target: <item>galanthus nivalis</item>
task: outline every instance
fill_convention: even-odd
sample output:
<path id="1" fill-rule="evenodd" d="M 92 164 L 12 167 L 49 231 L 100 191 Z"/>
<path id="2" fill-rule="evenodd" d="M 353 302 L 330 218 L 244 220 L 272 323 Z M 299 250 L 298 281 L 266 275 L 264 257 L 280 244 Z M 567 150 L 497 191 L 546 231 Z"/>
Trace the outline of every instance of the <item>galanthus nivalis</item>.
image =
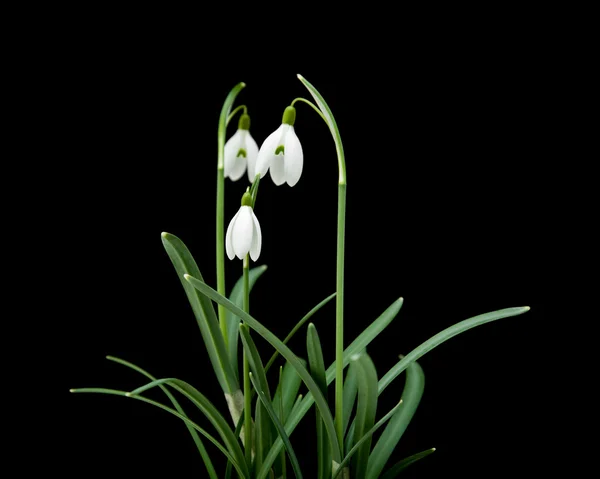
<path id="1" fill-rule="evenodd" d="M 247 169 L 249 181 L 253 182 L 256 174 L 255 169 L 258 152 L 258 147 L 256 142 L 252 137 L 249 131 L 250 123 L 250 117 L 246 114 L 242 114 L 239 120 L 238 129 L 225 145 L 224 150 L 224 177 L 236 181 L 241 178 Z"/>
<path id="2" fill-rule="evenodd" d="M 288 106 L 284 112 L 283 116 L 282 123 L 278 129 L 267 137 L 260 148 L 256 162 L 256 174 L 260 174 L 261 179 L 270 169 L 271 178 L 276 185 L 280 185 L 286 182 L 289 186 L 293 186 L 299 181 L 303 167 L 303 151 L 299 140 L 294 130 L 296 111 L 293 106 Z"/>
<path id="3" fill-rule="evenodd" d="M 226 254 L 231 261 L 236 256 L 240 259 L 244 259 L 248 253 L 253 261 L 257 260 L 260 254 L 262 241 L 262 235 L 260 225 L 253 211 L 252 201 L 252 197 L 247 191 L 242 198 L 242 204 L 239 210 L 231 221 L 227 229 L 226 236 Z"/>

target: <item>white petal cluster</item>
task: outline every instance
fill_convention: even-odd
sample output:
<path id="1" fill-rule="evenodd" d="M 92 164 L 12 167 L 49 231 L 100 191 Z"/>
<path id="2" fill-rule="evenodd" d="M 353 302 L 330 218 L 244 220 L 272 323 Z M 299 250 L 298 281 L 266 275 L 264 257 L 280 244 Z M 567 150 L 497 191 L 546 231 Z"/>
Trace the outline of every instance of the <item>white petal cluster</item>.
<path id="1" fill-rule="evenodd" d="M 302 147 L 292 125 L 283 122 L 278 129 L 267 137 L 260 148 L 256 162 L 256 174 L 260 174 L 261 178 L 270 170 L 271 178 L 276 185 L 280 185 L 286 182 L 289 186 L 293 186 L 299 181 L 303 167 L 303 154 Z"/>
<path id="2" fill-rule="evenodd" d="M 229 178 L 233 181 L 236 181 L 242 177 L 245 171 L 247 171 L 250 182 L 253 182 L 256 174 L 255 169 L 258 152 L 258 146 L 256 142 L 252 137 L 249 130 L 245 129 L 238 129 L 225 145 L 224 150 L 224 174 L 225 178 Z"/>
<path id="3" fill-rule="evenodd" d="M 260 225 L 253 211 L 252 207 L 242 205 L 231 221 L 226 232 L 226 254 L 231 261 L 236 256 L 240 259 L 244 259 L 248 252 L 252 260 L 256 261 L 260 255 L 262 242 L 262 235 Z"/>

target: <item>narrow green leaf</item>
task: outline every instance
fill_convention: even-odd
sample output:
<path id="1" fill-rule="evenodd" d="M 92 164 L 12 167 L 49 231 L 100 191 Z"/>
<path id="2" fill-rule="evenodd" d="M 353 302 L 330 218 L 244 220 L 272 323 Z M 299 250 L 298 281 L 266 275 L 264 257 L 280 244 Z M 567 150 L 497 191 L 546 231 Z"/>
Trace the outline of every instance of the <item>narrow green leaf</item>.
<path id="1" fill-rule="evenodd" d="M 352 361 L 348 367 L 344 383 L 343 403 L 344 407 L 343 414 L 343 433 L 345 436 L 350 419 L 352 411 L 353 410 L 357 394 L 358 382 L 354 365 L 353 365 Z"/>
<path id="2" fill-rule="evenodd" d="M 298 359 L 295 354 L 272 333 L 254 318 L 236 306 L 205 283 L 189 275 L 185 275 L 185 279 L 197 289 L 211 299 L 222 305 L 240 317 L 245 323 L 259 334 L 277 350 L 296 369 L 312 395 L 319 411 L 322 415 L 330 442 L 334 461 L 341 462 L 341 452 L 340 445 L 337 439 L 333 419 L 326 400 L 310 374 Z M 275 455 L 269 464 L 265 462 L 258 474 L 258 479 L 263 479 L 267 474 L 277 454 Z"/>
<path id="3" fill-rule="evenodd" d="M 270 402 L 271 398 L 268 383 L 264 368 L 257 348 L 250 334 L 249 330 L 242 325 L 238 326 L 241 337 L 243 346 L 245 351 L 252 371 L 255 379 L 267 396 Z"/>
<path id="4" fill-rule="evenodd" d="M 171 408 L 162 404 L 139 395 L 133 396 L 129 392 L 103 388 L 80 388 L 78 389 L 71 389 L 70 392 L 75 393 L 96 393 L 121 396 L 130 398 L 151 404 L 164 410 L 179 418 L 199 432 L 219 449 L 233 465 L 241 478 L 246 479 L 250 479 L 249 471 L 247 470 L 245 462 L 240 464 L 232 454 L 222 446 L 220 442 L 202 428 L 192 421 Z"/>
<path id="5" fill-rule="evenodd" d="M 408 457 L 402 460 L 397 463 L 380 478 L 383 479 L 394 479 L 399 476 L 400 472 L 404 469 L 410 465 L 427 456 L 431 454 L 437 449 L 432 448 L 427 450 L 426 450 Z"/>
<path id="6" fill-rule="evenodd" d="M 215 311 L 210 300 L 196 291 L 183 277 L 185 273 L 202 279 L 199 268 L 185 244 L 177 237 L 168 233 L 162 233 L 161 236 L 164 247 L 176 270 L 178 276 L 183 286 L 197 321 L 214 371 L 225 394 L 234 395 L 240 388 L 234 369 L 230 361 Z"/>
<path id="7" fill-rule="evenodd" d="M 325 368 L 322 350 L 317 330 L 314 324 L 310 323 L 307 330 L 307 352 L 310 368 L 310 372 L 327 400 L 327 388 L 325 372 Z M 330 477 L 331 464 L 331 460 L 329 456 L 329 447 L 324 434 L 324 425 L 320 416 L 317 411 L 316 418 L 316 439 L 318 467 L 318 479 L 325 479 Z"/>
<path id="8" fill-rule="evenodd" d="M 367 479 L 377 479 L 381 474 L 387 462 L 392 454 L 413 417 L 420 402 L 423 393 L 425 380 L 423 371 L 419 364 L 415 361 L 408 366 L 404 390 L 402 394 L 403 405 L 389 422 L 375 446 L 369 458 L 367 473 Z"/>
<path id="9" fill-rule="evenodd" d="M 440 344 L 461 333 L 477 326 L 493 321 L 522 314 L 530 310 L 530 307 L 517 307 L 513 308 L 508 308 L 476 316 L 462 321 L 442 331 L 423 343 L 408 354 L 402 359 L 383 376 L 379 382 L 379 394 L 400 374 L 405 370 L 410 363 L 417 360 Z"/>
<path id="10" fill-rule="evenodd" d="M 373 434 L 384 424 L 389 420 L 402 404 L 402 401 L 401 401 L 395 406 L 373 426 L 370 430 L 366 432 L 360 440 L 351 448 L 350 448 L 341 464 L 338 467 L 337 471 L 331 478 L 334 479 L 340 474 L 354 455 L 363 444 L 372 437 Z"/>
<path id="11" fill-rule="evenodd" d="M 246 325 L 240 324 L 239 329 L 244 349 L 251 370 L 255 379 L 270 402 L 271 400 L 268 383 L 259 353 Z M 264 457 L 270 447 L 270 422 L 260 400 L 256 405 L 255 423 L 254 427 L 255 441 L 255 455 L 254 460 L 255 464 L 254 468 L 260 468 Z"/>
<path id="12" fill-rule="evenodd" d="M 344 365 L 348 364 L 352 355 L 365 349 L 370 343 L 374 339 L 387 327 L 399 311 L 403 303 L 403 299 L 399 298 L 389 307 L 368 327 L 348 346 L 344 352 L 343 357 Z M 290 435 L 303 417 L 310 409 L 314 401 L 313 395 L 309 392 L 302 401 L 297 403 L 285 423 L 286 433 Z M 275 442 L 266 458 L 263 466 L 272 464 L 283 447 L 282 441 L 278 438 Z M 335 362 L 326 370 L 326 379 L 328 385 L 335 379 Z"/>
<path id="13" fill-rule="evenodd" d="M 150 389 L 165 383 L 189 399 L 200 410 L 216 429 L 228 449 L 240 464 L 243 464 L 246 474 L 248 472 L 243 451 L 228 423 L 212 403 L 196 389 L 186 382 L 175 378 L 168 378 L 153 381 L 129 393 L 130 396 L 134 397 Z"/>
<path id="14" fill-rule="evenodd" d="M 239 382 L 238 369 L 238 344 L 240 319 L 226 309 L 226 316 L 227 334 L 228 338 L 227 343 L 228 355 L 236 376 Z M 229 298 L 231 302 L 242 308 L 244 291 L 243 282 L 243 276 L 238 279 L 232 290 Z M 266 264 L 249 270 L 249 289 L 251 291 L 256 281 L 267 269 Z"/>
<path id="15" fill-rule="evenodd" d="M 186 427 L 190 433 L 197 447 L 209 474 L 210 479 L 218 479 L 217 475 L 209 455 L 206 450 L 196 430 L 187 423 L 185 423 Z M 111 356 L 106 356 L 107 359 L 130 368 L 150 379 L 152 381 L 157 379 L 140 367 L 134 364 L 119 358 Z M 187 416 L 177 400 L 164 385 L 160 385 L 160 388 L 171 402 L 178 413 L 185 417 Z"/>
<path id="16" fill-rule="evenodd" d="M 250 376 L 253 385 L 258 394 L 260 400 L 276 428 L 278 433 L 284 444 L 291 462 L 296 478 L 301 479 L 302 477 L 299 463 L 289 439 L 282 424 L 279 420 L 271 404 L 270 400 L 256 380 L 254 379 L 254 375 L 250 372 Z"/>
<path id="17" fill-rule="evenodd" d="M 277 388 L 272 402 L 277 405 L 281 400 L 283 412 L 282 423 L 284 423 L 291 412 L 297 397 L 302 381 L 302 380 L 298 373 L 291 364 L 286 362 L 283 368 L 282 376 L 280 385 Z M 301 358 L 298 358 L 305 368 L 307 364 L 306 361 Z"/>
<path id="18" fill-rule="evenodd" d="M 374 425 L 377 406 L 377 373 L 374 365 L 368 354 L 364 353 L 355 355 L 352 359 L 353 363 L 356 367 L 356 373 L 358 381 L 358 398 L 356 412 L 355 424 L 356 424 L 353 437 L 354 444 L 361 440 Z M 361 444 L 352 460 L 352 468 L 353 474 L 356 479 L 365 479 L 369 457 L 371 442 L 371 436 L 367 436 L 369 437 Z"/>
<path id="19" fill-rule="evenodd" d="M 284 344 L 287 344 L 299 329 L 319 310 L 332 299 L 336 296 L 336 292 L 332 294 L 323 300 L 313 308 L 298 322 L 290 332 L 283 341 Z M 270 368 L 280 353 L 276 350 L 268 362 L 265 368 L 265 371 L 268 372 Z"/>

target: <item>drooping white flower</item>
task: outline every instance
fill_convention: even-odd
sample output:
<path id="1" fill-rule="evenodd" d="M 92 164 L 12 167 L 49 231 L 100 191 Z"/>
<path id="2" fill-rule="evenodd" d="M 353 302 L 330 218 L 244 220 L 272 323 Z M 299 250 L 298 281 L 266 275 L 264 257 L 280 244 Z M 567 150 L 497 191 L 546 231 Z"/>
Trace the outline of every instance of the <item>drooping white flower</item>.
<path id="1" fill-rule="evenodd" d="M 253 211 L 252 204 L 252 197 L 246 192 L 242 199 L 242 205 L 229 224 L 226 234 L 226 254 L 231 261 L 236 256 L 240 259 L 244 259 L 248 252 L 252 260 L 256 261 L 260 255 L 262 243 L 262 235 L 260 225 Z"/>
<path id="2" fill-rule="evenodd" d="M 295 114 L 295 107 L 288 106 L 283 115 L 282 123 L 278 129 L 267 137 L 260 148 L 256 162 L 256 174 L 260 174 L 261 178 L 270 170 L 271 178 L 276 185 L 280 185 L 286 182 L 289 186 L 293 186 L 299 181 L 303 167 L 303 151 L 299 140 L 294 130 Z"/>
<path id="3" fill-rule="evenodd" d="M 240 118 L 237 131 L 226 143 L 224 149 L 224 177 L 236 181 L 242 177 L 245 171 L 247 171 L 249 180 L 253 182 L 256 174 L 255 168 L 258 152 L 258 145 L 249 132 L 250 122 L 250 118 L 247 114 L 243 114 Z"/>

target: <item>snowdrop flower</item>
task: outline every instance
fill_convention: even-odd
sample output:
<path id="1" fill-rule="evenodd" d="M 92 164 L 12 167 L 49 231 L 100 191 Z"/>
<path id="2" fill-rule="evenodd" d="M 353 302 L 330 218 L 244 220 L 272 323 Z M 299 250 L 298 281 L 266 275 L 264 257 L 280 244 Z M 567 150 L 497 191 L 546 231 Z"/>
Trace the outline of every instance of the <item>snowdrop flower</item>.
<path id="1" fill-rule="evenodd" d="M 257 260 L 260 254 L 262 241 L 262 235 L 260 225 L 253 211 L 252 202 L 252 197 L 247 191 L 242 198 L 242 204 L 239 210 L 229 224 L 226 234 L 226 254 L 231 261 L 236 256 L 240 259 L 244 259 L 248 253 L 253 261 Z"/>
<path id="2" fill-rule="evenodd" d="M 236 181 L 241 178 L 247 169 L 249 181 L 253 182 L 256 174 L 255 169 L 256 161 L 258 153 L 258 147 L 256 142 L 252 137 L 249 131 L 250 123 L 250 117 L 246 114 L 242 114 L 239 120 L 237 132 L 226 143 L 224 149 L 224 177 Z"/>
<path id="3" fill-rule="evenodd" d="M 303 153 L 302 148 L 293 126 L 295 121 L 296 111 L 293 106 L 288 106 L 284 112 L 281 126 L 277 130 L 267 137 L 260 148 L 256 162 L 256 173 L 263 177 L 269 169 L 273 182 L 278 186 L 286 182 L 290 186 L 294 186 L 300 178 L 303 167 Z"/>

